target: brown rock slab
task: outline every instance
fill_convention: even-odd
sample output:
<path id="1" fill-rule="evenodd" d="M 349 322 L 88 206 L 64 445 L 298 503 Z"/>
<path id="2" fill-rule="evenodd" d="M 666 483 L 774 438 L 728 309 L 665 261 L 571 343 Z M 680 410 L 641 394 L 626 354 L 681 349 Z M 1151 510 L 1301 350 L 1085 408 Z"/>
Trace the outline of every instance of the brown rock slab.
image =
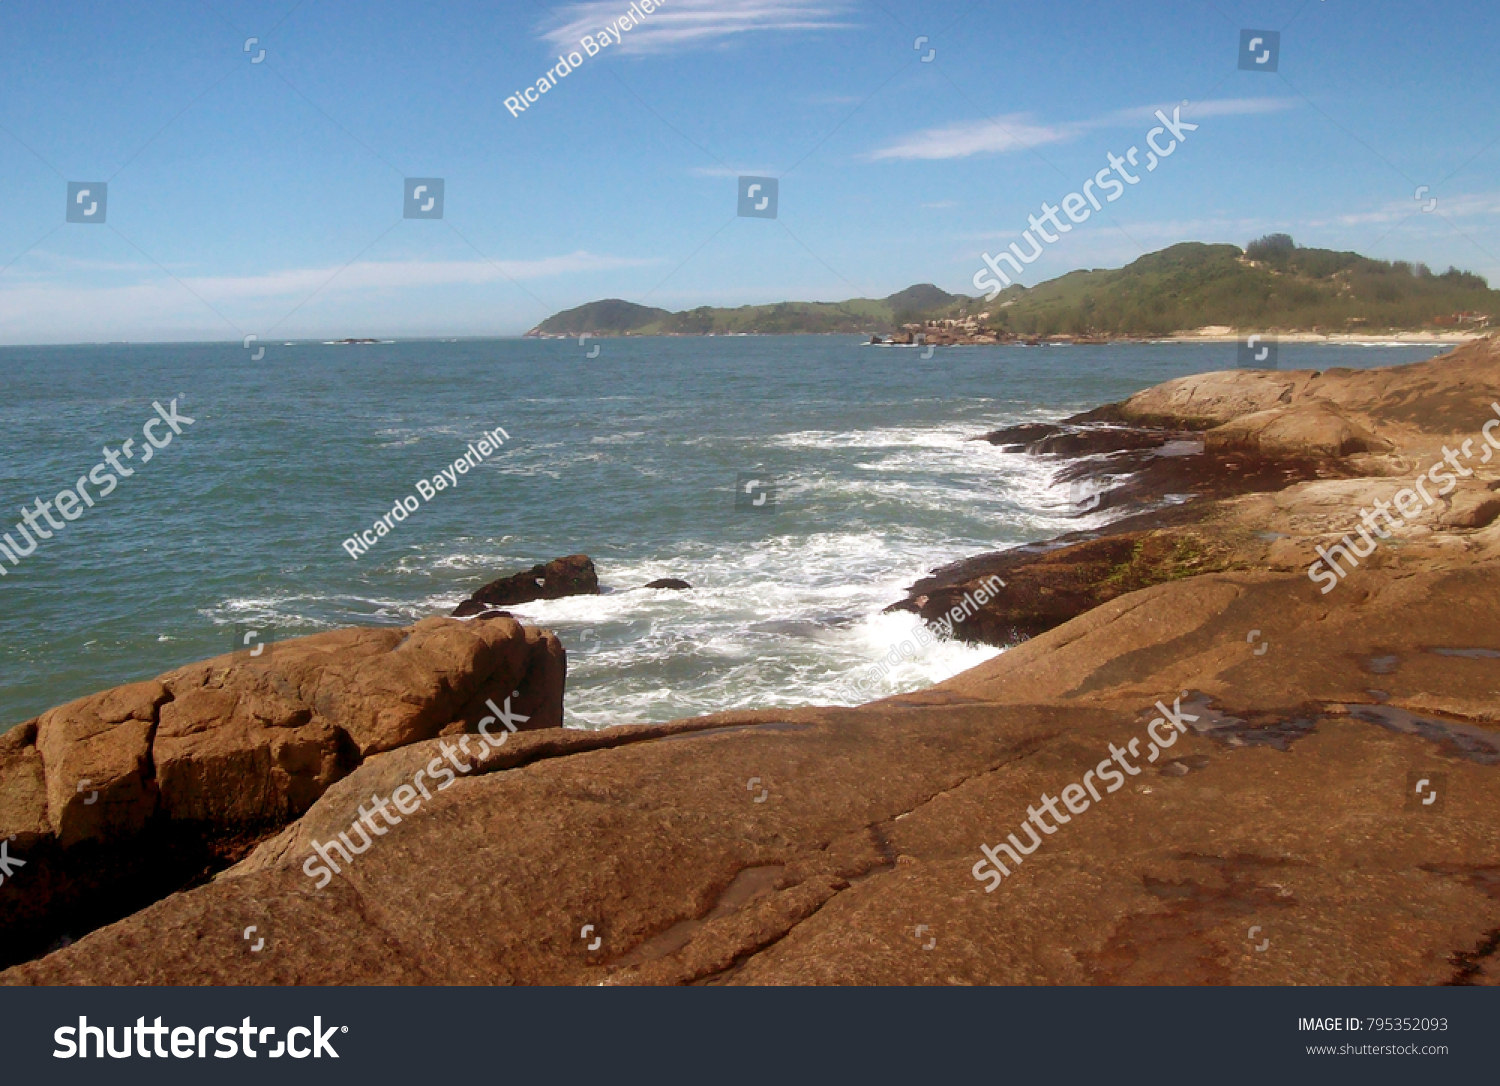
<path id="1" fill-rule="evenodd" d="M 0 737 L 0 830 L 25 857 L 26 894 L 0 895 L 0 960 L 13 961 L 126 914 L 239 859 L 251 845 L 305 813 L 327 789 L 372 754 L 446 734 L 472 733 L 499 708 L 522 730 L 561 727 L 566 660 L 556 636 L 504 619 L 470 621 L 434 617 L 405 629 L 342 630 L 274 644 L 263 658 L 237 654 L 183 667 L 155 680 L 113 689 L 63 705 Z"/>
<path id="2" fill-rule="evenodd" d="M 138 834 L 156 809 L 157 793 L 152 768 L 151 749 L 158 707 L 171 697 L 167 689 L 158 681 L 128 685 L 77 700 L 38 717 L 36 747 L 46 767 L 49 820 L 64 847 L 85 839 L 117 839 Z"/>
<path id="3" fill-rule="evenodd" d="M 1201 573 L 1233 569 L 1303 570 L 1361 526 L 1361 513 L 1398 498 L 1422 512 L 1396 527 L 1360 568 L 1412 570 L 1499 554 L 1500 535 L 1488 532 L 1500 516 L 1500 462 L 1481 434 L 1500 428 L 1500 342 L 1485 339 L 1426 362 L 1371 370 L 1234 371 L 1186 376 L 1056 424 L 1026 424 L 984 436 L 1012 451 L 1062 460 L 1055 484 L 1088 484 L 1087 512 L 1124 514 L 1103 526 L 953 564 L 916 583 L 896 608 L 935 618 L 986 574 L 1003 576 L 1009 588 L 964 624 L 960 637 L 1002 646 L 1042 632 L 1126 591 Z M 1443 495 L 1430 477 L 1424 485 L 1436 498 L 1428 509 L 1414 487 L 1417 477 L 1452 456 L 1463 456 L 1471 473 Z"/>
<path id="4" fill-rule="evenodd" d="M 1022 548 L 956 564 L 912 585 L 909 599 L 886 609 L 912 611 L 934 628 L 963 607 L 966 597 L 981 606 L 952 624 L 951 639 L 1005 646 L 1037 636 L 1109 600 L 1143 587 L 1226 568 L 1229 551 L 1203 534 L 1185 529 L 1121 533 L 1057 548 Z M 1002 578 L 1004 587 L 994 587 L 991 577 Z"/>
<path id="5" fill-rule="evenodd" d="M 34 721 L 18 726 L 0 736 L 0 840 L 15 837 L 33 838 L 53 835 L 48 813 L 45 770 L 40 753 L 35 749 L 36 725 Z"/>
<path id="6" fill-rule="evenodd" d="M 1271 456 L 1342 457 L 1361 452 L 1384 452 L 1392 448 L 1389 443 L 1377 438 L 1362 426 L 1352 422 L 1331 405 L 1316 402 L 1284 407 L 1280 406 L 1242 416 L 1206 431 L 1205 440 L 1207 450 L 1222 452 L 1244 452 Z"/>

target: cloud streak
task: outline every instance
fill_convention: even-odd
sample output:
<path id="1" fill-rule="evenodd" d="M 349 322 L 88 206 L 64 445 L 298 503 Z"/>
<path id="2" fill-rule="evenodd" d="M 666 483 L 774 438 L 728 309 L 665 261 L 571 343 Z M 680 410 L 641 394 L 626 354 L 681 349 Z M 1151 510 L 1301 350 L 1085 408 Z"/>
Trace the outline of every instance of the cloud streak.
<path id="1" fill-rule="evenodd" d="M 1417 215 L 1419 219 L 1427 218 L 1421 214 L 1428 200 L 1414 197 L 1411 201 L 1386 203 L 1383 207 L 1365 212 L 1352 212 L 1325 219 L 1310 220 L 1308 225 L 1314 227 L 1337 226 L 1355 226 L 1375 224 L 1398 223 Z M 1435 198 L 1437 202 L 1433 209 L 1449 219 L 1465 219 L 1500 214 L 1500 193 L 1484 193 L 1447 196 L 1426 190 L 1422 195 L 1429 199 Z"/>
<path id="2" fill-rule="evenodd" d="M 621 43 L 608 48 L 636 54 L 673 52 L 725 44 L 728 40 L 754 33 L 816 31 L 846 29 L 854 25 L 842 19 L 851 5 L 845 0 L 686 0 L 666 0 L 665 6 L 653 12 L 641 24 L 624 33 Z M 588 0 L 556 8 L 564 23 L 539 35 L 554 48 L 565 50 L 578 49 L 582 36 L 590 34 L 597 38 L 603 26 L 615 23 L 629 8 L 629 0 Z"/>
<path id="3" fill-rule="evenodd" d="M 1003 154 L 1072 141 L 1091 131 L 1137 124 L 1149 120 L 1157 107 L 1169 111 L 1181 103 L 1165 106 L 1148 106 L 1119 110 L 1089 120 L 1052 124 L 1038 122 L 1031 114 L 1009 114 L 997 118 L 963 122 L 919 131 L 866 155 L 866 161 L 959 159 L 981 154 Z M 1205 117 L 1273 113 L 1292 108 L 1298 100 L 1289 98 L 1245 98 L 1192 103 L 1182 108 L 1183 118 L 1195 121 Z"/>
<path id="4" fill-rule="evenodd" d="M 532 260 L 496 261 L 385 261 L 291 269 L 251 276 L 177 276 L 177 283 L 156 269 L 139 268 L 136 283 L 79 282 L 78 274 L 0 278 L 0 342 L 45 341 L 56 338 L 53 328 L 68 328 L 70 337 L 113 339 L 155 335 L 173 338 L 177 329 L 203 329 L 220 336 L 232 329 L 202 303 L 206 301 L 245 331 L 263 330 L 286 321 L 298 304 L 312 298 L 312 303 L 290 327 L 327 326 L 350 320 L 387 326 L 411 326 L 452 299 L 453 293 L 440 288 L 533 280 L 662 264 L 663 259 L 611 257 L 581 251 Z"/>
<path id="5" fill-rule="evenodd" d="M 250 276 L 195 276 L 176 272 L 178 280 L 209 299 L 272 298 L 308 293 L 327 281 L 329 290 L 405 289 L 456 284 L 480 284 L 505 278 L 521 281 L 554 276 L 641 267 L 662 263 L 662 258 L 628 258 L 599 255 L 580 250 L 573 253 L 530 260 L 494 261 L 380 261 L 285 270 Z M 73 271 L 93 270 L 131 271 L 153 281 L 161 275 L 152 265 L 76 261 L 40 251 L 33 256 Z M 41 271 L 24 278 L 60 283 L 56 275 Z M 21 279 L 15 268 L 7 278 Z M 8 292 L 0 279 L 0 297 Z M 71 284 L 68 289 L 85 289 Z"/>
<path id="6" fill-rule="evenodd" d="M 258 276 L 240 277 L 180 277 L 184 283 L 210 300 L 238 298 L 266 298 L 309 293 L 338 273 L 325 289 L 331 291 L 414 289 L 455 284 L 481 284 L 505 278 L 522 281 L 560 275 L 638 267 L 656 263 L 660 260 L 610 257 L 579 251 L 571 254 L 526 261 L 425 261 L 357 262 L 340 271 L 338 267 L 295 269 Z"/>

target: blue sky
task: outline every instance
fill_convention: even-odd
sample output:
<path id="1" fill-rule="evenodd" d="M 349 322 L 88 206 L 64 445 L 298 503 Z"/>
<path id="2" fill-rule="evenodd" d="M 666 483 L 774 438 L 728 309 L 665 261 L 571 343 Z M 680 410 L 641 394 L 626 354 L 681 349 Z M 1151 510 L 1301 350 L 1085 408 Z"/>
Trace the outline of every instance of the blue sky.
<path id="1" fill-rule="evenodd" d="M 630 8 L 629 0 L 408 3 L 355 0 L 63 0 L 0 6 L 0 343 L 519 334 L 554 311 L 606 296 L 669 308 L 884 295 L 922 280 L 971 295 L 981 253 L 1015 241 L 1045 200 L 1053 205 L 1146 136 L 1154 108 L 1179 104 L 1198 130 L 1117 202 L 1049 247 L 1022 282 L 1034 283 L 1079 267 L 1113 267 L 1180 240 L 1237 242 L 1283 230 L 1302 243 L 1475 270 L 1500 284 L 1500 82 L 1490 76 L 1500 5 L 1339 0 L 1007 3 L 996 0 L 671 0 L 515 117 L 503 102 Z M 68 180 L 109 182 L 106 225 L 63 224 Z M 778 219 L 736 217 L 737 174 L 780 177 Z M 444 178 L 443 220 L 402 219 L 404 177 Z M 1277 72 L 1238 70 L 1241 29 L 1282 31 Z"/>

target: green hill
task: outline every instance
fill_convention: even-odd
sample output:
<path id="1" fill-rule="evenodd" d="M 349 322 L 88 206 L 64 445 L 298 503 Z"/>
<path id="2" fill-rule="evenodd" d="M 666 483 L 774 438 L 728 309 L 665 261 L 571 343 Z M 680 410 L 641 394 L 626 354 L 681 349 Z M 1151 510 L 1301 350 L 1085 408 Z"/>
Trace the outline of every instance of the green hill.
<path id="1" fill-rule="evenodd" d="M 600 334 L 622 334 L 650 322 L 672 315 L 669 311 L 640 305 L 619 299 L 604 299 L 558 313 L 546 320 L 529 334 L 561 335 Z"/>
<path id="2" fill-rule="evenodd" d="M 854 299 L 838 303 L 792 302 L 732 308 L 705 307 L 674 313 L 613 299 L 589 304 L 552 316 L 528 335 L 620 334 L 639 335 L 683 334 L 888 333 L 906 324 L 946 318 L 980 317 L 979 326 L 1004 335 L 1071 335 L 1156 336 L 1209 326 L 1270 331 L 1380 332 L 1476 326 L 1475 314 L 1500 317 L 1500 295 L 1480 276 L 1454 269 L 1436 275 L 1424 265 L 1375 260 L 1355 253 L 1298 247 L 1287 235 L 1270 235 L 1242 249 L 1230 244 L 1184 243 L 1144 256 L 1121 269 L 1076 271 L 1032 287 L 1012 286 L 991 301 L 950 294 L 930 284 L 916 285 L 882 299 Z"/>
<path id="3" fill-rule="evenodd" d="M 905 310 L 923 312 L 934 310 L 955 301 L 969 301 L 961 296 L 951 295 L 931 284 L 920 284 L 907 288 L 888 297 L 885 301 L 897 312 Z"/>
<path id="4" fill-rule="evenodd" d="M 807 333 L 843 333 L 864 334 L 874 330 L 889 331 L 906 320 L 914 320 L 931 311 L 963 299 L 929 284 L 918 284 L 881 300 L 859 299 L 835 303 L 811 303 L 791 302 L 731 308 L 702 307 L 677 313 L 640 306 L 614 299 L 591 303 L 554 315 L 532 330 L 528 335 L 628 334 L 632 335 L 761 333 L 766 334 Z"/>
<path id="5" fill-rule="evenodd" d="M 1072 333 L 1165 335 L 1175 331 L 1214 325 L 1284 331 L 1413 330 L 1454 323 L 1456 314 L 1476 312 L 1500 317 L 1500 292 L 1492 291 L 1483 277 L 1453 269 L 1437 275 L 1422 265 L 1374 260 L 1355 253 L 1297 247 L 1285 234 L 1253 241 L 1246 251 L 1227 244 L 1184 243 L 1142 257 L 1122 269 L 1073 272 L 1030 289 L 1012 286 L 985 307 L 992 313 L 987 325 L 1024 335 Z M 955 316 L 960 306 L 949 306 L 942 316 Z"/>

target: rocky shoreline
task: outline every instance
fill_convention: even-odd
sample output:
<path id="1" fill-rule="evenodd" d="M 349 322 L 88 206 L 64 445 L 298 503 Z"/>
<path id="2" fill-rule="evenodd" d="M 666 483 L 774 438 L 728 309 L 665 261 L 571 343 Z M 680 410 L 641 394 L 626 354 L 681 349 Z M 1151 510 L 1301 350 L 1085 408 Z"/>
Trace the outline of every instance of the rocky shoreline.
<path id="1" fill-rule="evenodd" d="M 997 573 L 1005 583 L 954 635 L 1009 646 L 999 657 L 933 688 L 856 707 L 725 713 L 666 725 L 583 732 L 560 729 L 565 663 L 556 639 L 488 610 L 516 593 L 585 589 L 592 571 L 569 559 L 476 592 L 471 620 L 431 619 L 403 631 L 344 631 L 284 644 L 266 662 L 220 659 L 58 708 L 0 738 L 0 838 L 28 862 L 0 885 L 9 984 L 699 983 L 1500 984 L 1500 670 L 1500 468 L 1484 442 L 1500 414 L 1500 344 L 1484 340 L 1424 363 L 1371 371 L 1234 371 L 1181 378 L 1071 419 L 982 436 L 1015 455 L 1052 459 L 1088 509 L 1118 510 L 1112 524 L 935 570 L 894 606 L 932 620 Z M 1307 572 L 1380 504 L 1467 440 L 1474 457 L 1422 515 L 1403 520 L 1326 593 Z M 314 845 L 363 820 L 380 839 L 321 888 L 304 869 Z M 400 821 L 379 825 L 366 809 L 445 757 L 456 779 Z M 528 722 L 500 748 L 453 754 L 513 691 Z M 989 881 L 985 858 L 1025 822 L 1045 831 L 1002 878 Z M 1115 757 L 1123 784 L 1080 808 L 1064 788 Z M 1182 723 L 1170 751 L 1135 746 L 1164 712 Z M 128 857 L 187 846 L 165 870 L 136 875 Z M 250 924 L 267 937 L 256 952 L 240 936 Z M 112 909 L 81 908 L 106 890 Z"/>
<path id="2" fill-rule="evenodd" d="M 956 346 L 1002 345 L 1045 346 L 1187 343 L 1235 344 L 1243 342 L 1249 332 L 1214 326 L 1206 328 L 1180 331 L 1167 335 L 1098 333 L 1083 335 L 1032 335 L 1000 331 L 974 332 L 913 328 L 889 334 L 870 334 L 869 345 L 893 347 Z M 1435 332 L 1430 330 L 1394 329 L 1388 332 L 1353 333 L 1312 330 L 1279 330 L 1261 329 L 1261 335 L 1281 343 L 1369 346 L 1396 344 L 1416 346 L 1457 346 L 1487 338 L 1488 332 Z M 842 331 L 786 332 L 653 332 L 649 334 L 604 330 L 586 333 L 590 338 L 738 338 L 788 335 L 863 336 L 869 333 Z M 545 340 L 577 340 L 577 335 L 544 333 L 532 328 L 522 338 Z"/>

